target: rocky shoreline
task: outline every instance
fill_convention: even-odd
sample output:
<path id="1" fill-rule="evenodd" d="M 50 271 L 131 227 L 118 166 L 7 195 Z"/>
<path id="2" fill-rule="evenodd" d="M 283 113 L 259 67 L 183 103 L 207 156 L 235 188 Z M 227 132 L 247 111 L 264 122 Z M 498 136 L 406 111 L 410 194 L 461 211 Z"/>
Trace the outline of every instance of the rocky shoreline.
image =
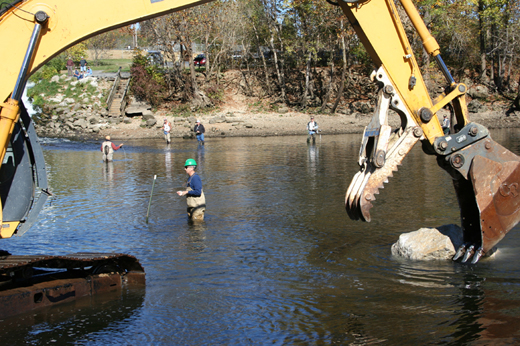
<path id="1" fill-rule="evenodd" d="M 230 137 L 306 135 L 306 126 L 311 115 L 284 107 L 268 112 L 251 110 L 251 100 L 230 92 L 224 103 L 215 111 L 202 113 L 194 112 L 188 117 L 173 116 L 166 108 L 153 111 L 149 105 L 132 99 L 123 116 L 110 116 L 100 102 L 111 86 L 111 77 L 90 77 L 78 82 L 63 75 L 53 77 L 55 83 L 61 83 L 61 90 L 65 93 L 83 86 L 83 92 L 74 99 L 64 97 L 64 94 L 44 95 L 46 102 L 45 108 L 35 119 L 35 126 L 39 137 L 79 139 L 101 139 L 108 135 L 117 140 L 163 138 L 162 125 L 165 118 L 172 124 L 171 138 L 194 138 L 193 130 L 196 120 L 200 120 L 205 127 L 207 138 Z M 339 114 L 313 114 L 323 134 L 338 134 L 361 133 L 372 117 L 368 101 L 359 106 L 340 110 Z M 468 104 L 471 120 L 490 128 L 520 128 L 519 112 L 507 114 L 506 105 L 483 105 L 475 98 Z M 399 125 L 399 118 L 395 115 L 390 118 L 391 126 Z M 441 118 L 448 111 L 440 110 L 437 115 Z M 89 94 L 86 84 L 95 87 Z"/>
<path id="2" fill-rule="evenodd" d="M 109 118 L 102 112 L 96 116 L 84 111 L 77 112 L 74 121 L 66 120 L 60 125 L 47 126 L 40 124 L 36 125 L 37 134 L 41 137 L 80 139 L 100 139 L 108 135 L 115 139 L 121 140 L 130 139 L 151 139 L 163 137 L 162 128 L 163 119 L 168 119 L 172 125 L 171 138 L 194 138 L 193 128 L 197 119 L 205 126 L 207 138 L 283 136 L 292 135 L 306 135 L 306 125 L 310 118 L 309 114 L 294 112 L 288 112 L 284 114 L 274 113 L 252 113 L 235 109 L 208 114 L 191 116 L 186 118 L 169 116 L 160 111 L 153 114 L 130 117 Z M 337 115 L 314 115 L 322 134 L 339 134 L 362 133 L 365 127 L 371 119 L 371 115 L 351 114 L 339 114 Z M 496 112 L 471 114 L 471 121 L 479 123 L 490 129 L 503 128 L 520 128 L 520 116 L 506 116 L 502 113 Z M 441 111 L 437 115 L 441 117 L 445 112 Z M 393 125 L 399 124 L 396 118 Z"/>

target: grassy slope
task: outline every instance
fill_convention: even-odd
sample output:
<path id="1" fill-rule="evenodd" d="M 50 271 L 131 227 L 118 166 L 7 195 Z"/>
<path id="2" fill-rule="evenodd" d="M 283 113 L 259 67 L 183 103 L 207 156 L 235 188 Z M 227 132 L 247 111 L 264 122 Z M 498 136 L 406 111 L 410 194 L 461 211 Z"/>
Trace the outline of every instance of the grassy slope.
<path id="1" fill-rule="evenodd" d="M 100 65 L 96 66 L 91 66 L 92 69 L 98 71 L 109 73 L 117 72 L 117 71 L 121 66 L 123 72 L 129 72 L 132 61 L 131 59 L 99 59 Z"/>

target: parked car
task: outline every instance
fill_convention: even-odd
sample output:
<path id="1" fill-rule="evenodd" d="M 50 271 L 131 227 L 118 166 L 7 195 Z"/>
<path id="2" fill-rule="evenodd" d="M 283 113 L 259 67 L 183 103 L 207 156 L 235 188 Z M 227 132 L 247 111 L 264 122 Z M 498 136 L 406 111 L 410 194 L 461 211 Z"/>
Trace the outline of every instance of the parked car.
<path id="1" fill-rule="evenodd" d="M 153 65 L 157 65 L 162 66 L 164 63 L 163 57 L 161 52 L 159 51 L 148 51 L 147 54 L 147 58 L 150 62 Z"/>
<path id="2" fill-rule="evenodd" d="M 236 51 L 232 53 L 231 57 L 235 60 L 242 59 L 242 52 L 240 51 Z"/>
<path id="3" fill-rule="evenodd" d="M 206 59 L 204 54 L 200 54 L 196 56 L 194 60 L 194 65 L 197 66 L 205 66 L 206 62 Z"/>

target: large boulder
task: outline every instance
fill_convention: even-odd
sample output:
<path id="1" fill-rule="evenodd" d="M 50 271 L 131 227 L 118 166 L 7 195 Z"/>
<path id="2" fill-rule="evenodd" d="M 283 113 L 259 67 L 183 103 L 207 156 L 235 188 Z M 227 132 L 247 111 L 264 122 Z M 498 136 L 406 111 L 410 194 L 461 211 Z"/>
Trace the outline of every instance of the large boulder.
<path id="1" fill-rule="evenodd" d="M 147 121 L 147 120 L 154 119 L 155 121 L 155 116 L 150 112 L 146 112 L 145 114 L 144 112 L 142 118 Z"/>
<path id="2" fill-rule="evenodd" d="M 211 124 L 221 123 L 226 121 L 226 117 L 224 116 L 217 116 L 219 117 L 214 117 L 209 120 L 208 123 Z"/>
<path id="3" fill-rule="evenodd" d="M 475 99 L 487 99 L 490 95 L 489 91 L 487 87 L 483 85 L 478 85 L 471 87 L 468 91 L 468 95 Z"/>
<path id="4" fill-rule="evenodd" d="M 74 123 L 73 123 L 75 127 L 86 128 L 88 127 L 89 123 L 84 119 L 79 119 L 75 120 Z"/>
<path id="5" fill-rule="evenodd" d="M 61 103 L 63 101 L 64 97 L 64 95 L 62 94 L 57 94 L 53 97 L 51 97 L 47 99 L 48 102 Z"/>
<path id="6" fill-rule="evenodd" d="M 484 112 L 488 109 L 477 100 L 472 100 L 472 101 L 468 103 L 467 107 L 469 112 L 471 113 L 475 113 Z"/>
<path id="7" fill-rule="evenodd" d="M 87 77 L 80 79 L 78 82 L 81 84 L 85 84 L 89 83 L 95 87 L 97 87 L 97 81 L 95 77 Z"/>
<path id="8" fill-rule="evenodd" d="M 283 114 L 285 114 L 289 112 L 289 108 L 288 108 L 284 106 L 283 106 L 278 109 L 278 113 Z"/>
<path id="9" fill-rule="evenodd" d="M 136 106 L 132 105 L 125 110 L 126 115 L 130 117 L 143 115 L 143 114 L 147 112 L 148 108 L 147 106 Z"/>
<path id="10" fill-rule="evenodd" d="M 62 106 L 67 106 L 67 105 L 75 103 L 75 100 L 72 98 L 66 98 L 61 102 L 60 102 L 59 106 L 64 107 Z"/>
<path id="11" fill-rule="evenodd" d="M 234 123 L 243 122 L 244 120 L 238 117 L 236 117 L 226 116 L 226 123 Z"/>
<path id="12" fill-rule="evenodd" d="M 463 233 L 461 227 L 451 224 L 435 228 L 422 228 L 416 231 L 401 234 L 398 241 L 391 248 L 392 255 L 402 257 L 413 260 L 451 260 L 455 254 L 457 249 L 463 244 Z"/>
<path id="13" fill-rule="evenodd" d="M 372 110 L 372 108 L 369 102 L 355 101 L 357 102 L 353 102 L 350 106 L 351 108 L 354 112 L 358 112 L 363 114 L 367 114 L 371 112 Z"/>
<path id="14" fill-rule="evenodd" d="M 146 107 L 146 109 L 151 109 L 151 105 L 148 103 L 144 101 L 139 101 L 134 98 L 135 97 L 130 97 L 130 103 L 129 101 L 130 106 L 139 107 Z"/>

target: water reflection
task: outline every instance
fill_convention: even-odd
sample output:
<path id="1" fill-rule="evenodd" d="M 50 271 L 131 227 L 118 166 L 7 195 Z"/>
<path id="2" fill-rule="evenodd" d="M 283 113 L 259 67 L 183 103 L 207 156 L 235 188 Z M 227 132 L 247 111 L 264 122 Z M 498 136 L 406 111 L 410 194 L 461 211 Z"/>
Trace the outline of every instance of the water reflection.
<path id="1" fill-rule="evenodd" d="M 184 242 L 188 249 L 193 250 L 191 251 L 198 252 L 203 251 L 207 247 L 205 243 L 206 237 L 205 233 L 207 229 L 206 223 L 204 221 L 200 222 L 196 222 L 189 220 L 189 227 L 186 233 L 186 239 Z"/>
<path id="2" fill-rule="evenodd" d="M 200 165 L 198 166 L 203 166 L 204 162 L 205 146 L 203 146 L 199 145 L 197 149 L 197 163 Z"/>
<path id="3" fill-rule="evenodd" d="M 308 161 L 309 175 L 313 178 L 315 178 L 317 173 L 317 168 L 319 164 L 319 147 L 318 145 L 317 147 L 315 143 L 308 143 Z M 313 179 L 314 185 L 313 187 L 315 187 L 315 183 Z"/>
<path id="4" fill-rule="evenodd" d="M 111 182 L 113 179 L 113 173 L 114 169 L 113 162 L 107 161 L 109 162 L 105 162 L 103 166 L 103 177 L 106 182 Z"/>
<path id="5" fill-rule="evenodd" d="M 167 181 L 172 179 L 172 163 L 171 152 L 168 148 L 166 151 L 164 160 L 165 164 L 165 173 Z M 168 144 L 168 146 L 169 148 L 170 144 Z"/>
<path id="6" fill-rule="evenodd" d="M 500 244 L 501 254 L 492 260 L 482 260 L 474 266 L 448 262 L 413 262 L 393 258 L 389 249 L 402 232 L 459 222 L 458 207 L 449 176 L 436 165 L 435 159 L 415 147 L 374 203 L 371 224 L 349 221 L 344 209 L 344 197 L 351 178 L 358 170 L 359 135 L 325 136 L 322 142 L 307 146 L 304 137 L 256 138 L 214 138 L 204 148 L 193 141 L 174 140 L 168 149 L 162 140 L 142 140 L 125 143 L 127 158 L 113 162 L 112 167 L 102 166 L 97 143 L 74 143 L 49 141 L 44 147 L 51 185 L 57 198 L 41 212 L 39 223 L 23 236 L 5 241 L 4 249 L 15 254 L 47 253 L 62 254 L 82 251 L 127 253 L 138 257 L 148 275 L 145 301 L 132 315 L 87 335 L 69 323 L 62 343 L 97 344 L 168 344 L 204 345 L 209 344 L 261 345 L 268 344 L 484 344 L 516 341 L 519 328 L 520 266 L 516 260 L 520 247 L 520 233 L 517 225 Z M 206 223 L 189 224 L 186 214 L 186 202 L 174 193 L 187 181 L 183 166 L 187 158 L 196 158 L 208 205 Z M 46 343 L 47 329 L 54 330 L 61 324 L 52 322 L 46 325 L 36 323 L 31 331 L 32 343 Z M 520 140 L 514 131 L 493 137 L 508 147 L 517 147 Z M 157 178 L 148 225 L 144 222 L 154 174 Z M 131 303 L 121 300 L 121 308 L 132 307 Z M 28 333 L 22 326 L 20 336 Z"/>

